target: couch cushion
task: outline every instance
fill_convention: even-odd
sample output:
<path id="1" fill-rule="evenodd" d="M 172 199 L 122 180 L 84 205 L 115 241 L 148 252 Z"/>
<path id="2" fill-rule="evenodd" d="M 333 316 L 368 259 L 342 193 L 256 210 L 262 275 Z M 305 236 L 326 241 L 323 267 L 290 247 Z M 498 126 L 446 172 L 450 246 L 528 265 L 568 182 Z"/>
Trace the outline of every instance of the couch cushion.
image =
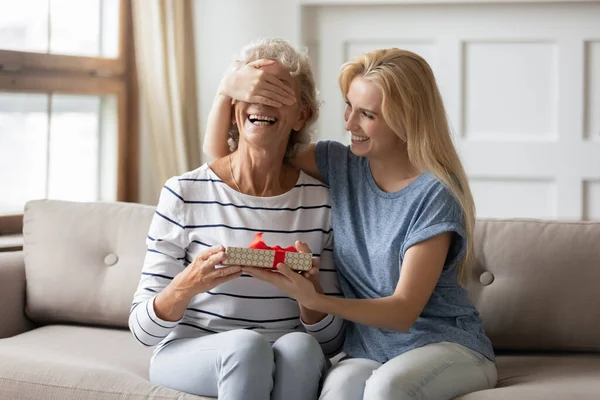
<path id="1" fill-rule="evenodd" d="M 136 343 L 129 331 L 88 327 L 55 325 L 42 327 L 14 337 L 0 340 L 0 398 L 15 400 L 37 400 L 41 399 L 82 400 L 169 399 L 188 400 L 209 398 L 190 395 L 170 389 L 152 385 L 148 380 L 148 371 L 152 350 Z"/>
<path id="2" fill-rule="evenodd" d="M 455 400 L 500 400 L 513 399 L 536 400 L 597 400 L 600 396 L 600 355 L 595 354 L 579 355 L 504 355 L 498 356 L 497 361 L 499 379 L 496 389 L 482 391 L 459 397 Z"/>
<path id="3" fill-rule="evenodd" d="M 469 291 L 484 320 L 484 327 L 496 350 L 539 350 L 600 351 L 600 291 L 597 284 L 600 280 L 600 222 L 579 222 L 575 223 L 526 220 L 479 220 L 476 225 L 475 246 L 476 262 Z"/>
<path id="4" fill-rule="evenodd" d="M 39 200 L 26 203 L 24 219 L 24 251 L 27 285 L 27 315 L 36 322 L 71 322 L 126 327 L 133 296 L 140 278 L 141 270 L 146 251 L 145 241 L 154 211 L 153 207 L 138 204 L 118 203 L 80 203 L 46 200 Z"/>

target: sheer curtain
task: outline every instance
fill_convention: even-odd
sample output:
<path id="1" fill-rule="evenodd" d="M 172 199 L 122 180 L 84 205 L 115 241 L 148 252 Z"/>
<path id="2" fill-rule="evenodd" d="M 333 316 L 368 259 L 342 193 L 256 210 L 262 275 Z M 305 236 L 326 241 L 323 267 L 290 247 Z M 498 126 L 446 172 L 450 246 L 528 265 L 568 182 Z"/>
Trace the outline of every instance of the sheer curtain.
<path id="1" fill-rule="evenodd" d="M 151 175 L 153 188 L 157 194 L 164 183 L 168 178 L 199 167 L 201 160 L 200 134 L 198 124 L 198 112 L 193 25 L 192 0 L 132 0 L 135 48 L 137 63 L 141 114 L 141 126 L 146 126 L 142 133 L 149 136 L 153 162 L 151 171 L 141 171 Z"/>

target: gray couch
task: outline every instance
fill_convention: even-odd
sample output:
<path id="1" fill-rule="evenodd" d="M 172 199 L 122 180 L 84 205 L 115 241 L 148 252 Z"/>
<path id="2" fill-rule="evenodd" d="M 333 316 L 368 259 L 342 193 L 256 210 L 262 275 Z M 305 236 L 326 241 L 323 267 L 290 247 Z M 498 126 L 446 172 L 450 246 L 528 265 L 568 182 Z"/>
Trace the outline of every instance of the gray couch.
<path id="1" fill-rule="evenodd" d="M 148 383 L 148 366 L 152 351 L 137 344 L 127 329 L 128 314 L 145 253 L 145 239 L 154 209 L 148 206 L 118 203 L 87 204 L 52 201 L 33 201 L 26 206 L 24 225 L 24 252 L 0 253 L 0 399 L 201 399 Z M 476 231 L 476 263 L 469 291 L 485 320 L 485 327 L 498 353 L 499 380 L 497 388 L 464 396 L 462 400 L 539 399 L 600 400 L 600 223 L 562 223 L 526 220 L 478 220 Z"/>

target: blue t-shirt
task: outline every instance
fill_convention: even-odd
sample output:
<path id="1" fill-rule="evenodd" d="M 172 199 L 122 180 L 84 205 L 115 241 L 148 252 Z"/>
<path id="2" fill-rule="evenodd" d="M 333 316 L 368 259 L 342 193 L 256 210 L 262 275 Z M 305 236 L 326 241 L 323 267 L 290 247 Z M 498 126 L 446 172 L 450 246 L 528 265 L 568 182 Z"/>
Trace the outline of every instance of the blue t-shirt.
<path id="1" fill-rule="evenodd" d="M 459 285 L 457 278 L 457 266 L 466 248 L 464 225 L 460 206 L 447 188 L 431 173 L 423 173 L 402 190 L 391 193 L 382 191 L 376 184 L 370 170 L 368 158 L 355 156 L 348 147 L 336 142 L 324 141 L 318 143 L 316 149 L 317 166 L 331 190 L 334 239 L 334 256 L 344 296 L 348 298 L 367 299 L 386 297 L 394 293 L 400 276 L 404 255 L 408 248 L 444 232 L 453 232 L 449 253 L 435 289 L 417 321 L 407 333 L 350 323 L 347 328 L 344 352 L 352 357 L 371 359 L 383 363 L 409 350 L 430 344 L 447 341 L 461 344 L 494 360 L 492 345 L 484 332 L 479 314 L 468 298 L 466 290 Z"/>

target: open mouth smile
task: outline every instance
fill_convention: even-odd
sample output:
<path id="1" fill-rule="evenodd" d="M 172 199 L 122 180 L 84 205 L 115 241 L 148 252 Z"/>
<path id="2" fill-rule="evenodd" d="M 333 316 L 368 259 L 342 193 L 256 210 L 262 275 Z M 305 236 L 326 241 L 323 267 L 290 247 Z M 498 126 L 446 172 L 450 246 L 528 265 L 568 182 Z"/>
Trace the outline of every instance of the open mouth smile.
<path id="1" fill-rule="evenodd" d="M 355 143 L 364 142 L 370 139 L 368 137 L 360 136 L 359 136 L 352 134 L 351 137 L 352 142 Z"/>
<path id="2" fill-rule="evenodd" d="M 265 126 L 274 125 L 277 121 L 277 119 L 273 117 L 261 115 L 252 114 L 248 116 L 248 120 L 254 125 L 259 126 Z"/>

